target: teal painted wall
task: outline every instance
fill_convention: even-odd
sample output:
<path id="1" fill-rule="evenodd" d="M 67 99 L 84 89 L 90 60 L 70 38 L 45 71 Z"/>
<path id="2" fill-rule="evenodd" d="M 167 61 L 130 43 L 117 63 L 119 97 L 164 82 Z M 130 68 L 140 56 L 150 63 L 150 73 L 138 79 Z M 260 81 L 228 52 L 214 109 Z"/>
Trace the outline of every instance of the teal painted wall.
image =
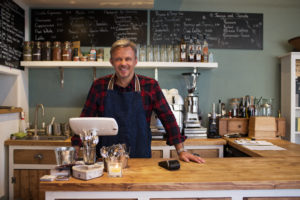
<path id="1" fill-rule="evenodd" d="M 274 98 L 274 109 L 276 113 L 280 106 L 280 61 L 278 57 L 292 50 L 292 48 L 287 42 L 287 40 L 300 35 L 300 1 L 296 0 L 184 0 L 156 0 L 154 10 L 208 11 L 238 12 L 263 13 L 264 27 L 263 50 L 219 50 L 211 49 L 214 54 L 215 61 L 219 63 L 219 67 L 216 69 L 200 71 L 201 75 L 198 82 L 199 103 L 204 119 L 204 124 L 206 124 L 207 115 L 211 110 L 211 102 L 217 102 L 219 98 L 224 102 L 228 104 L 228 100 L 234 97 L 241 97 L 247 95 L 258 97 Z M 49 123 L 53 115 L 60 122 L 66 122 L 69 117 L 74 117 L 79 116 L 87 95 L 89 89 L 92 83 L 92 69 L 65 69 L 65 81 L 64 88 L 60 88 L 59 75 L 58 69 L 29 69 L 29 92 L 30 114 L 30 121 L 34 120 L 34 109 L 36 104 L 43 103 L 45 107 L 45 122 Z M 183 97 L 187 94 L 181 73 L 192 71 L 192 69 L 169 70 L 163 69 L 158 70 L 158 78 L 161 88 L 177 88 Z M 97 77 L 112 73 L 113 69 L 97 69 Z M 138 73 L 148 76 L 154 77 L 154 70 L 137 70 Z"/>

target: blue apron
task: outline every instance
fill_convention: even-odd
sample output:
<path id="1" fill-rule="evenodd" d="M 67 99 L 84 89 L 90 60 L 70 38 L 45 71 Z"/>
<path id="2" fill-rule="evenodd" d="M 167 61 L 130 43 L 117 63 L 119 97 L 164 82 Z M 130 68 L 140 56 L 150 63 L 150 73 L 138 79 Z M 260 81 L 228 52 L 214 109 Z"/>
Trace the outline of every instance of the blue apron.
<path id="1" fill-rule="evenodd" d="M 102 146 L 110 146 L 114 144 L 121 144 L 125 143 L 128 151 L 130 152 L 130 158 L 151 158 L 151 131 L 146 119 L 146 114 L 143 105 L 142 98 L 140 94 L 140 84 L 137 75 L 135 75 L 135 92 L 121 92 L 113 90 L 114 83 L 114 79 L 115 75 L 114 74 L 109 82 L 108 87 L 107 94 L 104 99 L 104 117 L 110 117 L 114 118 L 117 122 L 119 129 L 117 136 L 105 136 L 99 137 L 99 142 L 97 146 L 97 153 L 99 157 L 99 151 Z"/>

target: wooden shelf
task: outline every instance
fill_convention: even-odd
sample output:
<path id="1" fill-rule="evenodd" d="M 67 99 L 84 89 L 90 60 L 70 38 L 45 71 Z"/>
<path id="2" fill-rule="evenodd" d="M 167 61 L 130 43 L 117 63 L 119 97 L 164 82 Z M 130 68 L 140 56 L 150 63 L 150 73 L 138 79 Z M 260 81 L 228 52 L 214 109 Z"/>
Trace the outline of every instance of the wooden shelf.
<path id="1" fill-rule="evenodd" d="M 29 68 L 55 68 L 59 67 L 68 68 L 90 68 L 94 67 L 99 68 L 110 68 L 112 67 L 110 62 L 106 61 L 101 62 L 93 61 L 21 61 L 20 65 Z M 137 67 L 140 68 L 194 68 L 211 69 L 216 68 L 218 67 L 218 63 L 210 63 L 188 62 L 138 62 Z"/>
<path id="2" fill-rule="evenodd" d="M 0 114 L 15 113 L 21 112 L 24 110 L 22 108 L 18 107 L 13 107 L 9 108 L 2 108 L 4 109 L 0 108 Z"/>

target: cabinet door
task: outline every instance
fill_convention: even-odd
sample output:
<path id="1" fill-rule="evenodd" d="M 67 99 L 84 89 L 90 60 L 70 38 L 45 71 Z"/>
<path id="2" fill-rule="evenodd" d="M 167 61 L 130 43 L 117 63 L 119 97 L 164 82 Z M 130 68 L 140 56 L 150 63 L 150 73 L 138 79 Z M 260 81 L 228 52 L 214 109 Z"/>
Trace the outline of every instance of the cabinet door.
<path id="1" fill-rule="evenodd" d="M 50 174 L 50 170 L 46 170 L 26 169 L 15 169 L 14 172 L 15 181 L 14 186 L 14 199 L 31 200 L 44 200 L 45 198 L 45 192 L 40 192 L 39 189 L 39 183 L 40 177 L 44 176 L 42 175 Z"/>
<path id="2" fill-rule="evenodd" d="M 163 158 L 163 150 L 152 150 L 152 158 Z"/>
<path id="3" fill-rule="evenodd" d="M 197 154 L 203 158 L 215 158 L 219 157 L 219 150 L 217 149 L 188 149 L 188 152 Z M 171 150 L 171 158 L 178 158 L 177 152 L 175 150 Z"/>

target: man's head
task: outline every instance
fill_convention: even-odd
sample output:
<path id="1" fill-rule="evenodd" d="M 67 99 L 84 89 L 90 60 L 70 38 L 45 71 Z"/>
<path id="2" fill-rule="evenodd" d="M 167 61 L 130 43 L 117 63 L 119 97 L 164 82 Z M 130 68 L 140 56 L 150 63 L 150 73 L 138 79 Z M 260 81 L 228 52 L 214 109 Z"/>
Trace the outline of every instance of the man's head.
<path id="1" fill-rule="evenodd" d="M 112 57 L 113 54 L 116 49 L 122 47 L 120 48 L 129 47 L 133 50 L 135 57 L 137 57 L 137 51 L 136 44 L 129 40 L 125 39 L 121 39 L 116 41 L 112 44 L 111 50 L 110 48 L 110 56 Z"/>
<path id="2" fill-rule="evenodd" d="M 129 84 L 129 83 L 132 79 L 134 75 L 134 69 L 137 62 L 136 49 L 136 45 L 132 42 L 128 40 L 124 39 L 123 39 L 116 41 L 112 46 L 112 47 L 110 51 L 111 56 L 110 61 L 114 68 L 119 81 L 123 83 Z"/>

